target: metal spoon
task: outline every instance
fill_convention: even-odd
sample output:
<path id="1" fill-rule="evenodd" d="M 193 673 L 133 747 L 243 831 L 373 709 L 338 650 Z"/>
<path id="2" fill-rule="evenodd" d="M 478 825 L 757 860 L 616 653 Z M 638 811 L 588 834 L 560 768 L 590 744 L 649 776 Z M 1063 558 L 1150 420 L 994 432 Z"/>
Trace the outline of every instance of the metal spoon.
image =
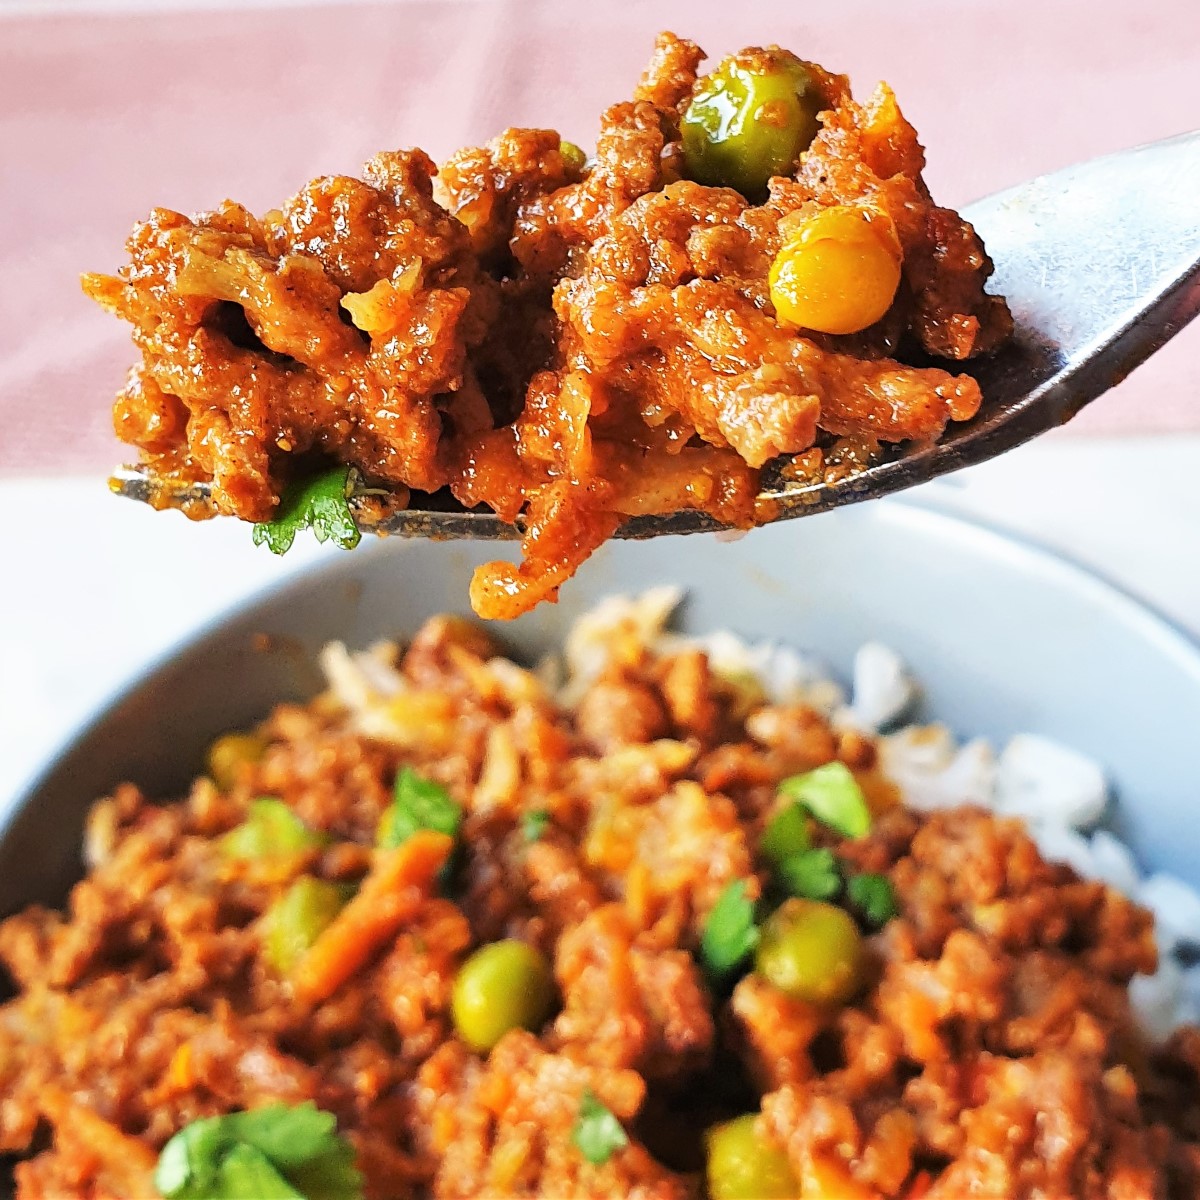
<path id="1" fill-rule="evenodd" d="M 778 519 L 789 519 L 890 493 L 990 458 L 1070 419 L 1087 403 L 1119 382 L 1200 312 L 1200 130 L 1066 168 L 988 197 L 961 211 L 980 233 L 997 267 L 990 288 L 1007 297 L 1016 321 L 1016 337 L 1001 351 L 966 368 L 980 381 L 985 402 L 977 418 L 952 428 L 933 446 L 893 447 L 881 461 L 834 483 L 795 483 L 766 471 L 763 494 L 779 501 Z M 506 539 L 520 534 L 489 511 L 408 507 L 369 529 L 392 535 L 449 538 Z M 687 511 L 630 520 L 616 536 L 636 538 L 711 530 L 720 526 L 703 513 Z M 149 500 L 163 489 L 138 468 L 126 468 L 113 475 L 113 489 L 133 499 Z M 203 500 L 203 484 L 174 500 Z"/>

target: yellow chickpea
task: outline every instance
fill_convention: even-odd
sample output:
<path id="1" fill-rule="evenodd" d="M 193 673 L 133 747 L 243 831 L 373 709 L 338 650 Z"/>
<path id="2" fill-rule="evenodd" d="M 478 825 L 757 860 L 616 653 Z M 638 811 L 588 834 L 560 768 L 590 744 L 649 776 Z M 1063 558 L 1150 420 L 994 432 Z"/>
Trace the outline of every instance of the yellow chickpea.
<path id="1" fill-rule="evenodd" d="M 886 214 L 863 207 L 838 205 L 818 210 L 789 235 L 774 261 L 769 272 L 770 295 L 780 321 L 797 327 L 830 334 L 851 334 L 880 321 L 891 305 L 901 278 L 902 249 L 892 221 Z"/>

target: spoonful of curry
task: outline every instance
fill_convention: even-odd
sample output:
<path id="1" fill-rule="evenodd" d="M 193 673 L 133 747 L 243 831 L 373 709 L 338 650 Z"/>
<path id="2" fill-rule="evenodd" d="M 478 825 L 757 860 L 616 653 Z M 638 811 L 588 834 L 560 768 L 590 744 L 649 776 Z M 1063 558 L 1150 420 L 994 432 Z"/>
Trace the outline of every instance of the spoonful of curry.
<path id="1" fill-rule="evenodd" d="M 231 201 L 195 218 L 157 208 L 130 235 L 129 262 L 114 275 L 85 275 L 87 294 L 131 323 L 141 357 L 113 408 L 118 436 L 139 450 L 139 462 L 114 474 L 114 491 L 198 518 L 227 514 L 254 523 L 253 539 L 282 554 L 302 528 L 350 547 L 366 532 L 445 538 L 521 538 L 521 560 L 480 567 L 470 593 L 481 617 L 514 618 L 556 591 L 605 539 L 752 527 L 882 495 L 989 458 L 1069 418 L 1153 353 L 1200 310 L 1200 134 L 1189 134 L 1046 175 L 957 212 L 935 205 L 923 180 L 924 151 L 887 85 L 856 102 L 846 78 L 775 47 L 741 51 L 704 75 L 696 45 L 664 33 L 631 99 L 606 109 L 592 154 L 546 129 L 512 129 L 437 166 L 420 150 L 379 153 L 360 178 L 322 177 L 261 218 Z"/>

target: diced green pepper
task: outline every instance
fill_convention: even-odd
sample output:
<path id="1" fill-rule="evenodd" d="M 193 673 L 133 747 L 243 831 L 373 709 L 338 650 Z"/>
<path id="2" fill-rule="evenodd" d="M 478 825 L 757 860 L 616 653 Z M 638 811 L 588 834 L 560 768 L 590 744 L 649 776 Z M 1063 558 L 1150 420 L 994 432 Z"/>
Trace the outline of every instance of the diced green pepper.
<path id="1" fill-rule="evenodd" d="M 785 805 L 777 811 L 766 826 L 760 844 L 760 849 L 764 856 L 777 865 L 791 856 L 808 850 L 811 844 L 808 827 L 808 818 L 804 809 L 800 804 L 792 802 Z"/>
<path id="2" fill-rule="evenodd" d="M 276 798 L 264 797 L 250 802 L 248 818 L 226 834 L 221 841 L 221 850 L 226 857 L 245 860 L 290 856 L 327 845 L 327 837 L 307 827 L 287 804 Z"/>
<path id="3" fill-rule="evenodd" d="M 780 785 L 780 793 L 802 805 L 818 821 L 846 837 L 857 838 L 869 832 L 872 822 L 871 813 L 862 790 L 850 769 L 841 761 L 832 761 L 806 773 L 786 779 Z"/>
<path id="4" fill-rule="evenodd" d="M 267 960 L 276 972 L 286 976 L 323 931 L 329 926 L 347 902 L 351 889 L 310 875 L 303 875 L 294 881 L 285 893 L 277 899 L 267 911 L 264 949 Z"/>

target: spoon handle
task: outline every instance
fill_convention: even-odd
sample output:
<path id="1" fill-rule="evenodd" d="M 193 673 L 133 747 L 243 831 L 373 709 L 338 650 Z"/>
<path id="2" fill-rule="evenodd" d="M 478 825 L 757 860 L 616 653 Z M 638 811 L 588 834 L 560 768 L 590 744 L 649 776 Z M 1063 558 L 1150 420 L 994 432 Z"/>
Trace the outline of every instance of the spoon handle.
<path id="1" fill-rule="evenodd" d="M 1141 363 L 1200 312 L 1200 130 L 1089 161 L 1032 180 L 992 196 L 963 210 L 981 235 L 997 267 L 990 289 L 1006 296 L 1013 311 L 1020 341 L 1039 359 L 1041 378 L 1030 378 L 1027 370 L 980 371 L 990 408 L 1051 406 L 1039 422 L 1041 430 L 1062 422 Z"/>
<path id="2" fill-rule="evenodd" d="M 951 427 L 935 445 L 899 445 L 864 470 L 832 482 L 798 482 L 767 472 L 762 495 L 777 503 L 777 519 L 787 519 L 894 492 L 993 457 L 1067 420 L 1092 399 L 1112 387 L 1200 313 L 1200 135 L 1197 131 L 1076 165 L 988 197 L 963 210 L 982 237 L 997 268 L 988 289 L 1007 297 L 1016 325 L 1014 339 L 990 357 L 963 366 L 979 379 L 986 404 L 972 421 Z M 373 531 L 408 537 L 512 539 L 520 533 L 491 512 L 408 508 L 389 517 Z M 154 504 L 201 508 L 208 503 L 207 485 L 199 484 L 182 494 L 151 478 L 141 468 L 125 468 L 111 480 L 115 492 Z M 685 511 L 629 520 L 615 536 L 636 538 L 710 530 L 718 526 L 704 513 Z"/>

